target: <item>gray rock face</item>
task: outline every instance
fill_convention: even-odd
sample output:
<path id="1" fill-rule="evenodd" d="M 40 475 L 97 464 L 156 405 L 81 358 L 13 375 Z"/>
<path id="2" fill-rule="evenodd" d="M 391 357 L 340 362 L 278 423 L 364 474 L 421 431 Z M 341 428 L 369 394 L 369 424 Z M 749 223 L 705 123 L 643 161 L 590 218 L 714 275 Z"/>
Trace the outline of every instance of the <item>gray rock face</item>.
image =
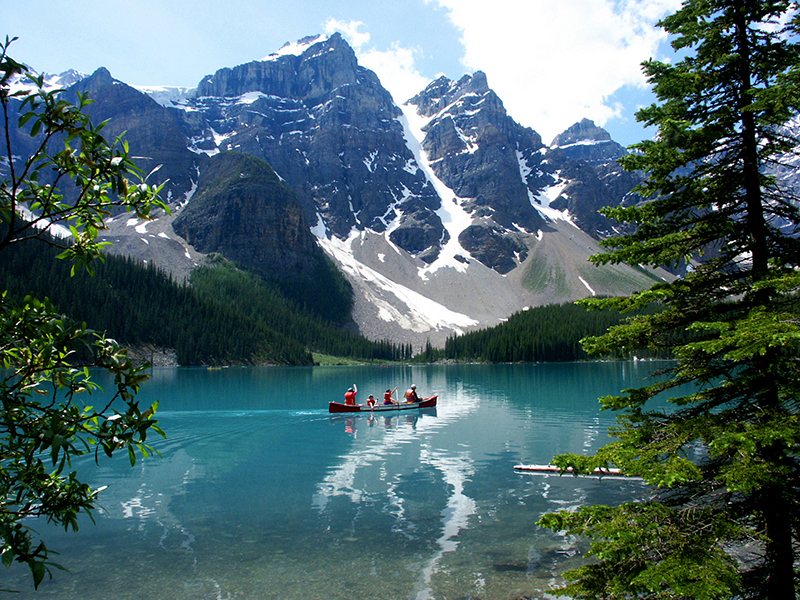
<path id="1" fill-rule="evenodd" d="M 321 252 L 315 242 L 301 208 L 293 194 L 264 161 L 251 156 L 237 153 L 223 153 L 210 158 L 200 179 L 196 194 L 173 223 L 174 230 L 202 253 L 216 252 L 235 262 L 246 265 L 271 279 L 299 279 L 301 274 L 311 272 Z"/>
<path id="2" fill-rule="evenodd" d="M 87 94 L 93 101 L 85 110 L 95 124 L 109 120 L 103 132 L 109 142 L 122 133 L 133 151 L 137 166 L 147 174 L 158 167 L 159 172 L 149 183 L 166 182 L 161 196 L 169 203 L 175 203 L 185 199 L 193 185 L 192 178 L 203 158 L 188 150 L 180 116 L 157 103 L 145 94 L 113 78 L 107 69 L 99 68 L 90 76 L 81 80 L 69 89 L 70 97 L 77 92 Z"/>
<path id="3" fill-rule="evenodd" d="M 420 115 L 431 118 L 424 130 L 423 148 L 428 152 L 434 173 L 462 199 L 462 206 L 479 220 L 461 234 L 458 241 L 482 263 L 505 274 L 516 266 L 522 247 L 516 232 L 534 233 L 542 227 L 544 220 L 532 204 L 533 194 L 552 181 L 550 174 L 542 168 L 542 140 L 534 130 L 521 126 L 508 116 L 500 99 L 489 87 L 485 75 L 477 71 L 473 76 L 465 76 L 457 82 L 442 77 L 428 85 L 425 90 L 410 100 Z"/>
<path id="4" fill-rule="evenodd" d="M 512 270 L 527 257 L 528 249 L 522 236 L 511 234 L 506 230 L 489 221 L 490 222 L 478 222 L 467 227 L 459 237 L 460 243 L 473 257 L 501 274 L 506 274 Z"/>
<path id="5" fill-rule="evenodd" d="M 301 55 L 281 55 L 220 71 L 203 79 L 198 88 L 198 97 L 189 107 L 204 117 L 192 124 L 192 144 L 196 151 L 235 150 L 261 157 L 269 163 L 300 199 L 310 224 L 322 220 L 329 233 L 344 239 L 354 230 L 383 232 L 395 217 L 401 220 L 390 236 L 393 242 L 411 254 L 431 262 L 438 254 L 438 245 L 445 233 L 436 211 L 442 202 L 419 168 L 407 146 L 398 117 L 401 113 L 374 73 L 358 65 L 355 54 L 338 33 L 328 39 L 311 44 Z"/>
<path id="6" fill-rule="evenodd" d="M 590 120 L 585 119 L 555 137 L 546 154 L 546 161 L 566 185 L 559 196 L 550 205 L 553 209 L 569 211 L 576 225 L 596 239 L 607 237 L 620 229 L 619 225 L 600 215 L 597 211 L 604 207 L 636 202 L 642 199 L 631 192 L 642 180 L 641 174 L 626 172 L 617 161 L 627 153 L 622 146 L 612 140 L 608 132 L 597 126 Z"/>

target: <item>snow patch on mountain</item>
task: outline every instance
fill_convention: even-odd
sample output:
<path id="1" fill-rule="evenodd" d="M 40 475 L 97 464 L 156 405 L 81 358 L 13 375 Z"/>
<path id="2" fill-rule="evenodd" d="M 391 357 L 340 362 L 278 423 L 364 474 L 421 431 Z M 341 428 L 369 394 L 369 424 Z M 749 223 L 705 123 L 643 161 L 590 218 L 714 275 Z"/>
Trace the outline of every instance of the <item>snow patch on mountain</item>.
<path id="1" fill-rule="evenodd" d="M 309 36 L 301 39 L 295 42 L 287 42 L 277 51 L 261 59 L 262 62 L 278 60 L 277 59 L 282 56 L 291 55 L 299 56 L 313 44 L 327 40 L 328 36 L 320 34 L 315 36 Z"/>
<path id="2" fill-rule="evenodd" d="M 68 227 L 58 222 L 53 222 L 46 218 L 35 214 L 24 205 L 17 205 L 17 212 L 25 221 L 29 221 L 35 228 L 40 230 L 45 231 L 54 237 L 61 239 L 71 239 L 72 233 Z"/>
<path id="3" fill-rule="evenodd" d="M 614 144 L 613 140 L 598 139 L 586 139 L 564 144 L 554 143 L 552 147 L 555 148 L 567 149 L 568 148 L 578 146 L 594 146 Z"/>
<path id="4" fill-rule="evenodd" d="M 190 109 L 187 105 L 188 102 L 196 97 L 197 88 L 193 88 L 166 86 L 134 86 L 133 87 L 142 93 L 147 95 L 162 106 L 169 108 L 179 108 L 190 111 L 195 109 Z"/>
<path id="5" fill-rule="evenodd" d="M 459 234 L 472 223 L 472 218 L 461 205 L 463 199 L 459 198 L 452 189 L 448 187 L 435 175 L 426 152 L 422 147 L 425 126 L 431 119 L 419 115 L 413 105 L 405 104 L 401 106 L 402 116 L 398 118 L 403 127 L 407 145 L 412 152 L 417 163 L 442 200 L 442 205 L 437 212 L 449 236 L 437 259 L 431 264 L 419 269 L 419 276 L 424 280 L 441 268 L 448 267 L 464 273 L 469 265 L 455 257 L 470 256 L 458 241 Z"/>
<path id="6" fill-rule="evenodd" d="M 352 278 L 369 284 L 367 293 L 369 302 L 378 309 L 378 314 L 383 321 L 396 323 L 404 329 L 420 333 L 431 331 L 452 330 L 461 333 L 470 327 L 477 326 L 478 322 L 466 315 L 453 311 L 438 303 L 386 277 L 355 259 L 352 247 L 353 242 L 365 233 L 354 231 L 347 240 L 340 240 L 334 236 L 319 240 L 320 245 L 334 258 L 341 269 Z M 400 302 L 389 302 L 378 294 L 378 290 L 395 298 Z"/>
<path id="7" fill-rule="evenodd" d="M 595 291 L 583 277 L 577 276 L 580 281 L 587 289 L 591 294 L 592 296 L 596 296 L 597 295 Z"/>
<path id="8" fill-rule="evenodd" d="M 317 222 L 311 227 L 311 231 L 314 236 L 320 241 L 328 239 L 328 232 L 324 220 L 320 214 L 316 213 L 317 218 Z"/>
<path id="9" fill-rule="evenodd" d="M 536 196 L 529 192 L 532 205 L 546 218 L 552 220 L 563 220 L 578 228 L 573 218 L 567 210 L 558 210 L 550 207 L 550 204 L 562 195 L 569 182 L 559 179 L 555 184 L 544 189 Z"/>
<path id="10" fill-rule="evenodd" d="M 195 172 L 196 178 L 192 177 L 190 180 L 191 184 L 189 189 L 184 194 L 183 200 L 178 203 L 177 207 L 178 209 L 182 208 L 188 204 L 194 195 L 197 190 L 200 176 L 200 167 L 195 164 Z"/>
<path id="11" fill-rule="evenodd" d="M 71 69 L 59 74 L 50 74 L 46 73 L 42 74 L 43 79 L 42 86 L 43 91 L 50 92 L 60 89 L 64 89 L 88 77 L 88 75 L 78 71 Z M 14 75 L 9 82 L 9 94 L 13 94 L 21 91 L 32 92 L 38 91 L 38 87 L 34 80 L 40 74 L 30 68 L 27 75 Z"/>

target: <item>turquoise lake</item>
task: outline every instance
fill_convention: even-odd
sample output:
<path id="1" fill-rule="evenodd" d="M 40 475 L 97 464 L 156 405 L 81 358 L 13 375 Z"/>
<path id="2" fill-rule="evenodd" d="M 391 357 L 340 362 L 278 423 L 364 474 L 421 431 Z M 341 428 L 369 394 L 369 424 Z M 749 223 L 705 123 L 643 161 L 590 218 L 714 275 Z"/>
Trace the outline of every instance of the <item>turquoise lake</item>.
<path id="1" fill-rule="evenodd" d="M 83 459 L 73 464 L 93 486 L 105 486 L 95 524 L 85 518 L 77 535 L 36 525 L 64 568 L 34 592 L 28 571 L 21 567 L 1 570 L 0 588 L 21 590 L 14 598 L 149 600 L 174 599 L 423 600 L 547 598 L 561 571 L 579 564 L 583 541 L 536 527 L 542 513 L 589 503 L 619 503 L 647 493 L 639 481 L 548 476 L 514 472 L 518 463 L 548 463 L 556 453 L 589 453 L 607 442 L 614 414 L 599 410 L 598 397 L 641 384 L 655 367 L 653 363 L 618 363 L 299 368 L 155 369 L 139 395 L 143 405 L 159 400 L 158 418 L 169 439 L 150 438 L 161 455 L 130 464 L 124 454 L 114 459 Z M 414 382 L 422 396 L 439 395 L 438 408 L 394 414 L 329 415 L 327 402 L 340 399 L 351 384 L 358 384 L 360 402 L 398 385 L 400 394 Z"/>

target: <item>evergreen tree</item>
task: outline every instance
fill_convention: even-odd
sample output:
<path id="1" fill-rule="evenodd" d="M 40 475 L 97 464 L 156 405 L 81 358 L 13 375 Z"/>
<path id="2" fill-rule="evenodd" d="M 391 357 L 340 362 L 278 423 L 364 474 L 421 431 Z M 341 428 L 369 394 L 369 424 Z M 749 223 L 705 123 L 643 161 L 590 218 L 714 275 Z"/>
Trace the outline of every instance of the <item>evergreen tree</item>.
<path id="1" fill-rule="evenodd" d="M 564 590 L 575 598 L 795 598 L 800 479 L 800 373 L 798 362 L 800 334 L 797 294 L 800 284 L 798 202 L 775 175 L 795 159 L 798 142 L 784 126 L 800 107 L 797 2 L 768 0 L 685 0 L 680 10 L 660 23 L 683 58 L 672 65 L 650 60 L 643 65 L 659 101 L 639 112 L 638 119 L 658 128 L 658 138 L 639 144 L 625 162 L 627 168 L 644 170 L 649 177 L 638 192 L 651 200 L 638 207 L 606 210 L 605 215 L 636 225 L 636 232 L 606 241 L 607 253 L 594 257 L 595 262 L 659 265 L 695 262 L 694 268 L 672 284 L 663 283 L 629 297 L 587 301 L 589 307 L 631 311 L 656 303 L 664 308 L 655 315 L 637 316 L 584 344 L 590 352 L 629 352 L 643 347 L 672 349 L 677 361 L 661 380 L 601 400 L 604 408 L 621 411 L 613 441 L 594 456 L 562 455 L 553 460 L 560 466 L 583 470 L 614 463 L 629 475 L 639 475 L 657 490 L 650 499 L 613 508 L 597 506 L 543 516 L 543 526 L 591 536 L 595 562 L 565 574 L 572 582 Z M 659 413 L 647 404 L 654 396 L 682 384 L 695 384 L 696 392 L 673 399 L 673 410 Z M 746 561 L 741 551 L 746 545 L 750 552 Z"/>

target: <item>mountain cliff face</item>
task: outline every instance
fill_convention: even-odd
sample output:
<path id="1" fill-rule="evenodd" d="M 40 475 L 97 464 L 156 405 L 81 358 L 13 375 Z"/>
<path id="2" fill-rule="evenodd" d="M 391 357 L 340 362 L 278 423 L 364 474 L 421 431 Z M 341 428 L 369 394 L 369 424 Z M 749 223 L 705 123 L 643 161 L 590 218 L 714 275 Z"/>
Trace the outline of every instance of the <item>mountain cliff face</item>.
<path id="1" fill-rule="evenodd" d="M 281 289 L 288 296 L 307 308 L 330 319 L 344 323 L 350 320 L 351 295 L 346 285 L 332 268 L 312 233 L 296 196 L 263 159 L 242 153 L 224 152 L 209 158 L 204 166 L 191 202 L 183 208 L 173 222 L 172 229 L 197 251 L 204 254 L 217 253 L 237 264 L 244 265 Z"/>
<path id="2" fill-rule="evenodd" d="M 234 262 L 248 265 L 255 270 L 270 277 L 277 276 L 296 281 L 302 273 L 312 272 L 319 249 L 294 194 L 280 181 L 266 162 L 253 156 L 225 152 L 217 155 L 208 160 L 199 180 L 197 190 L 192 200 L 173 222 L 173 229 L 198 251 L 204 253 L 219 253 Z"/>
<path id="3" fill-rule="evenodd" d="M 542 170 L 542 139 L 535 131 L 521 126 L 508 116 L 500 99 L 488 86 L 485 74 L 477 72 L 456 82 L 442 77 L 431 83 L 421 93 L 409 100 L 408 104 L 416 107 L 417 114 L 429 119 L 422 129 L 424 136 L 422 147 L 428 156 L 432 170 L 439 179 L 456 194 L 457 201 L 473 218 L 473 222 L 460 233 L 458 240 L 462 247 L 483 264 L 503 274 L 508 273 L 527 257 L 525 234 L 535 234 L 545 222 L 530 200 L 532 194 L 553 181 L 550 175 Z"/>
<path id="4" fill-rule="evenodd" d="M 183 107 L 206 117 L 195 122 L 190 134 L 193 149 L 212 154 L 219 150 L 233 150 L 261 157 L 273 167 L 300 199 L 309 221 L 324 227 L 327 235 L 345 238 L 353 231 L 385 232 L 391 222 L 390 240 L 411 255 L 428 262 L 434 259 L 445 228 L 435 212 L 441 201 L 418 168 L 406 144 L 398 117 L 401 113 L 374 73 L 358 65 L 354 52 L 338 33 L 325 40 L 303 40 L 305 49 L 298 54 L 279 54 L 230 69 L 223 69 L 203 79 L 198 87 L 197 98 Z"/>
<path id="5" fill-rule="evenodd" d="M 568 212 L 574 219 L 577 226 L 599 240 L 618 232 L 618 225 L 596 212 L 603 207 L 639 202 L 641 198 L 631 192 L 642 180 L 641 174 L 626 172 L 617 161 L 627 152 L 622 146 L 613 141 L 608 133 L 588 119 L 584 119 L 556 137 L 547 152 L 547 161 L 556 172 L 561 191 L 549 206 L 554 209 Z"/>
<path id="6" fill-rule="evenodd" d="M 267 279 L 287 282 L 301 274 L 325 272 L 320 262 L 323 249 L 350 281 L 354 291 L 353 318 L 361 332 L 374 339 L 441 344 L 449 334 L 496 323 L 525 306 L 572 300 L 589 295 L 623 293 L 649 285 L 658 275 L 621 266 L 594 268 L 585 260 L 600 249 L 596 242 L 615 228 L 596 212 L 599 207 L 639 201 L 630 193 L 640 177 L 622 171 L 616 161 L 625 152 L 605 131 L 584 119 L 546 145 L 535 131 L 513 120 L 481 71 L 455 81 L 441 77 L 399 107 L 373 72 L 359 65 L 352 48 L 338 35 L 303 39 L 261 60 L 220 70 L 204 78 L 195 90 L 137 90 L 114 79 L 104 68 L 76 82 L 68 92 L 87 92 L 95 101 L 90 110 L 95 121 L 110 119 L 106 130 L 113 135 L 124 131 L 144 171 L 153 171 L 150 183 L 163 182 L 173 212 L 145 225 L 120 216 L 111 220 L 107 234 L 116 251 L 154 261 L 183 277 L 213 251 L 259 272 Z"/>

